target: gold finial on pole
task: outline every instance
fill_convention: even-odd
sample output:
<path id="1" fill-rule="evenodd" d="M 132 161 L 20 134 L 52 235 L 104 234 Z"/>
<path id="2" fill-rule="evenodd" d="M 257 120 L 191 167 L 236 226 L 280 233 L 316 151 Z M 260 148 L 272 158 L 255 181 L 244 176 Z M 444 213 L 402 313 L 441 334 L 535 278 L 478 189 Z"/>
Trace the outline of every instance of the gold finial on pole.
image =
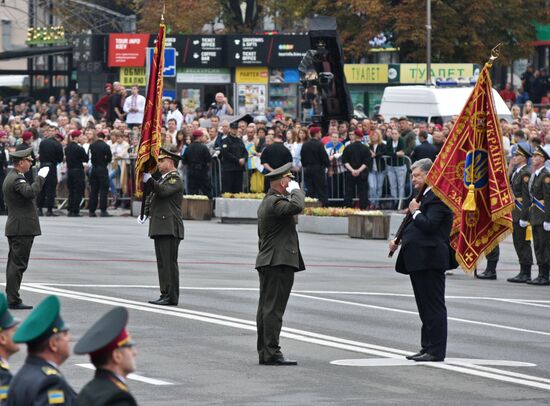
<path id="1" fill-rule="evenodd" d="M 164 17 L 166 10 L 165 12 L 166 8 L 166 3 L 167 2 L 163 1 L 163 7 L 161 15 L 161 22 L 164 23 Z"/>
<path id="2" fill-rule="evenodd" d="M 498 43 L 491 51 L 491 56 L 488 62 L 486 63 L 490 66 L 499 58 L 500 54 L 500 48 L 502 45 L 502 43 Z"/>

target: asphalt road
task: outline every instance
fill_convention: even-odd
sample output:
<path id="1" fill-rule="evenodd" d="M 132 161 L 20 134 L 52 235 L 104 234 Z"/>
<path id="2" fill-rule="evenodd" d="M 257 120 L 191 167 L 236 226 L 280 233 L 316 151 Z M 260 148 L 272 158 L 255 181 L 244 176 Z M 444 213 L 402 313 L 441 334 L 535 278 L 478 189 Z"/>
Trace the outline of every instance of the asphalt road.
<path id="1" fill-rule="evenodd" d="M 297 367 L 258 366 L 255 348 L 255 317 L 258 279 L 253 266 L 257 248 L 256 226 L 186 221 L 186 239 L 180 247 L 181 298 L 178 308 L 155 307 L 146 302 L 159 296 L 153 243 L 147 236 L 147 226 L 139 226 L 133 218 L 43 218 L 41 219 L 43 235 L 36 238 L 22 293 L 24 301 L 35 305 L 48 294 L 58 294 L 62 302 L 62 313 L 76 341 L 94 321 L 113 306 L 124 305 L 130 309 L 129 329 L 138 346 L 138 376 L 128 384 L 141 405 L 362 405 L 366 404 L 455 405 L 550 404 L 550 288 L 508 284 L 504 279 L 517 273 L 517 260 L 510 240 L 502 244 L 497 281 L 477 281 L 459 271 L 447 278 L 447 306 L 450 319 L 447 362 L 420 365 L 404 360 L 404 355 L 419 350 L 420 325 L 409 279 L 393 271 L 393 261 L 387 258 L 387 242 L 350 239 L 344 236 L 299 235 L 307 270 L 297 274 L 284 321 L 284 331 L 281 343 L 286 356 L 300 361 Z M 61 367 L 70 382 L 77 391 L 92 377 L 87 356 L 73 356 Z M 9 361 L 15 371 L 25 358 L 24 348 Z M 0 245 L 0 259 L 7 258 L 7 241 Z M 1 228 L 7 217 L 0 217 Z"/>

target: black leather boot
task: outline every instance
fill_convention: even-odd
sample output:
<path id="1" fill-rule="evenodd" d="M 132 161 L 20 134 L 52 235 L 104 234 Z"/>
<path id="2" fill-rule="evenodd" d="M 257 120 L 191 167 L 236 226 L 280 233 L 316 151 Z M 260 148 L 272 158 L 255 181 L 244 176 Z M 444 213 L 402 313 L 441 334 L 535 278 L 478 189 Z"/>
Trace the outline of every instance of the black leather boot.
<path id="1" fill-rule="evenodd" d="M 482 273 L 481 274 L 477 274 L 477 278 L 480 279 L 492 280 L 496 280 L 497 278 L 496 270 L 497 262 L 492 261 L 488 261 L 487 264 L 486 270 Z"/>
<path id="2" fill-rule="evenodd" d="M 549 274 L 548 265 L 542 265 L 540 266 L 539 267 L 539 273 L 537 277 L 537 278 L 527 282 L 527 284 L 539 286 L 550 285 Z"/>
<path id="3" fill-rule="evenodd" d="M 512 278 L 508 278 L 507 281 L 513 283 L 529 283 L 527 282 L 531 280 L 531 265 L 525 265 L 521 264 L 521 269 L 519 274 Z"/>

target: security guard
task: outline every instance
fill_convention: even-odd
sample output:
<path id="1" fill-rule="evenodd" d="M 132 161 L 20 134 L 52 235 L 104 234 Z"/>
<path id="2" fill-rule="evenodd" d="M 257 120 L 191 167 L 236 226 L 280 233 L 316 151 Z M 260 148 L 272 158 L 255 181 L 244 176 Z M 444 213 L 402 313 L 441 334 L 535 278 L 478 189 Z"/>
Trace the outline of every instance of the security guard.
<path id="1" fill-rule="evenodd" d="M 529 212 L 532 204 L 532 200 L 529 191 L 529 182 L 531 173 L 527 165 L 528 161 L 533 155 L 520 144 L 518 144 L 512 162 L 516 167 L 510 178 L 510 182 L 516 206 L 512 213 L 513 223 L 513 241 L 520 265 L 520 273 L 514 277 L 506 279 L 508 282 L 517 283 L 524 283 L 531 280 L 531 269 L 533 262 L 533 258 L 531 245 L 531 241 L 526 239 L 526 231 L 529 224 Z"/>
<path id="2" fill-rule="evenodd" d="M 75 354 L 90 354 L 91 363 L 96 367 L 94 379 L 87 383 L 77 397 L 76 406 L 102 406 L 113 405 L 128 406 L 137 405 L 136 401 L 129 391 L 126 381 L 128 375 L 136 370 L 135 360 L 136 352 L 130 336 L 126 328 L 128 320 L 128 310 L 123 307 L 116 307 L 107 313 L 90 328 L 75 346 L 74 350 Z"/>
<path id="3" fill-rule="evenodd" d="M 6 297 L 4 294 L 0 294 L 0 405 L 5 405 L 6 403 L 9 387 L 12 379 L 12 375 L 10 371 L 8 362 L 10 357 L 14 354 L 19 351 L 19 345 L 13 342 L 13 336 L 16 330 L 16 326 L 19 324 L 19 320 L 15 318 L 10 314 Z"/>
<path id="4" fill-rule="evenodd" d="M 61 133 L 57 132 L 41 142 L 39 146 L 39 159 L 41 169 L 46 167 L 50 169 L 42 190 L 37 198 L 38 214 L 43 216 L 43 207 L 47 208 L 46 216 L 58 216 L 58 214 L 52 212 L 55 203 L 56 191 L 58 181 L 57 176 L 57 165 L 63 161 L 63 148 L 60 141 L 65 137 Z"/>
<path id="5" fill-rule="evenodd" d="M 97 134 L 97 140 L 92 143 L 89 148 L 89 152 L 91 156 L 91 162 L 92 166 L 89 177 L 90 186 L 89 207 L 89 217 L 97 217 L 95 211 L 98 204 L 98 194 L 99 196 L 99 207 L 101 211 L 100 217 L 108 217 L 112 216 L 107 211 L 108 195 L 109 185 L 107 165 L 112 161 L 112 153 L 110 147 L 105 141 L 105 135 L 102 131 Z"/>
<path id="6" fill-rule="evenodd" d="M 85 185 L 85 176 L 83 164 L 88 162 L 89 157 L 83 147 L 78 143 L 78 139 L 82 133 L 78 130 L 75 130 L 70 133 L 70 141 L 65 150 L 66 160 L 68 172 L 68 181 L 67 183 L 69 192 L 68 213 L 68 217 L 80 217 L 80 205 L 84 195 Z"/>
<path id="7" fill-rule="evenodd" d="M 241 137 L 239 137 L 237 132 L 238 126 L 238 120 L 234 120 L 230 125 L 230 134 L 227 138 L 222 138 L 221 145 L 221 151 L 220 155 L 222 175 L 222 192 L 237 193 L 242 192 L 243 184 L 243 174 L 248 157 L 248 153 Z M 249 120 L 253 120 L 251 116 Z"/>
<path id="8" fill-rule="evenodd" d="M 323 206 L 328 206 L 328 200 L 325 175 L 326 169 L 330 166 L 330 162 L 324 146 L 320 141 L 321 133 L 321 129 L 317 127 L 313 127 L 309 130 L 312 138 L 303 145 L 301 151 L 301 160 L 304 171 L 305 186 L 309 197 L 319 198 Z"/>
<path id="9" fill-rule="evenodd" d="M 144 219 L 140 216 L 137 220 L 139 224 L 143 224 L 150 215 L 149 235 L 154 241 L 161 295 L 159 299 L 148 302 L 152 304 L 170 306 L 177 306 L 179 299 L 179 282 L 178 251 L 179 245 L 184 236 L 183 218 L 181 209 L 183 197 L 183 182 L 176 168 L 180 158 L 175 147 L 170 151 L 161 147 L 158 164 L 158 169 L 162 176 L 158 182 L 148 173 L 144 174 L 143 179 L 148 197 L 146 201 Z"/>
<path id="10" fill-rule="evenodd" d="M 270 181 L 270 188 L 258 210 L 258 221 L 259 251 L 256 261 L 256 268 L 258 272 L 260 285 L 260 294 L 257 315 L 257 348 L 260 365 L 297 365 L 297 361 L 289 360 L 285 358 L 280 350 L 279 341 L 283 315 L 290 295 L 294 280 L 294 272 L 306 269 L 301 255 L 294 217 L 304 209 L 305 201 L 305 195 L 292 175 L 292 163 L 289 163 L 265 175 Z"/>
<path id="11" fill-rule="evenodd" d="M 532 205 L 530 211 L 530 221 L 533 231 L 533 238 L 535 255 L 539 269 L 538 277 L 530 281 L 525 282 L 531 285 L 550 285 L 549 275 L 550 265 L 550 174 L 545 168 L 545 161 L 550 159 L 550 157 L 543 148 L 539 146 L 533 153 L 532 161 L 533 173 L 530 180 L 530 192 L 532 199 Z"/>
<path id="12" fill-rule="evenodd" d="M 24 175 L 30 170 L 33 161 L 31 148 L 10 153 L 14 167 L 7 175 L 3 185 L 4 198 L 8 209 L 8 217 L 5 227 L 5 234 L 8 239 L 9 249 L 6 271 L 6 292 L 10 309 L 31 309 L 32 307 L 22 303 L 19 293 L 20 286 L 24 273 L 27 268 L 34 237 L 41 234 L 35 199 L 41 190 L 51 167 L 45 166 L 39 170 L 37 179 L 30 185 Z"/>
<path id="13" fill-rule="evenodd" d="M 9 388 L 7 406 L 45 405 L 49 404 L 66 405 L 74 405 L 76 398 L 76 393 L 67 382 L 59 370 L 59 366 L 70 357 L 70 335 L 67 327 L 60 315 L 60 300 L 55 296 L 47 296 L 30 314 L 13 336 L 14 343 L 27 343 L 28 355 L 24 364 L 14 377 Z"/>
<path id="14" fill-rule="evenodd" d="M 206 195 L 210 200 L 212 196 L 212 186 L 209 175 L 210 171 L 209 166 L 211 158 L 210 152 L 204 143 L 205 135 L 201 130 L 196 130 L 192 133 L 193 141 L 186 150 L 182 159 L 183 164 L 188 165 L 188 193 L 192 195 L 201 194 Z"/>

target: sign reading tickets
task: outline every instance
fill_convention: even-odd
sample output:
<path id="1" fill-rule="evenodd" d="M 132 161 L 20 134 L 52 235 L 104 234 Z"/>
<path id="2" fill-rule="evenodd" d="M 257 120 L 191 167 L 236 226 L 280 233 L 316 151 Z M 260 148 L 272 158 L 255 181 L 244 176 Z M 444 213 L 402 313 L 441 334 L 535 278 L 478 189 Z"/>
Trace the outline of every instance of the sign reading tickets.
<path id="1" fill-rule="evenodd" d="M 450 78 L 469 77 L 474 76 L 475 64 L 440 64 L 436 63 L 431 65 L 431 77 L 434 79 L 439 77 L 444 78 Z M 427 68 L 426 64 L 400 64 L 400 83 L 407 84 L 409 83 L 414 84 L 424 84 L 426 81 L 426 76 Z"/>
<path id="2" fill-rule="evenodd" d="M 149 34 L 109 34 L 108 63 L 108 67 L 143 67 L 145 64 L 145 56 L 147 44 L 150 36 Z"/>
<path id="3" fill-rule="evenodd" d="M 344 71 L 346 78 L 347 84 L 363 84 L 388 83 L 388 64 L 346 64 L 344 67 Z"/>
<path id="4" fill-rule="evenodd" d="M 268 68 L 262 67 L 237 67 L 235 75 L 235 82 L 242 84 L 267 84 L 269 79 L 269 75 Z"/>
<path id="5" fill-rule="evenodd" d="M 139 67 L 133 68 L 121 67 L 120 70 L 120 76 L 119 80 L 122 86 L 129 87 L 133 85 L 137 85 L 141 87 L 146 87 L 146 75 L 144 67 Z"/>

